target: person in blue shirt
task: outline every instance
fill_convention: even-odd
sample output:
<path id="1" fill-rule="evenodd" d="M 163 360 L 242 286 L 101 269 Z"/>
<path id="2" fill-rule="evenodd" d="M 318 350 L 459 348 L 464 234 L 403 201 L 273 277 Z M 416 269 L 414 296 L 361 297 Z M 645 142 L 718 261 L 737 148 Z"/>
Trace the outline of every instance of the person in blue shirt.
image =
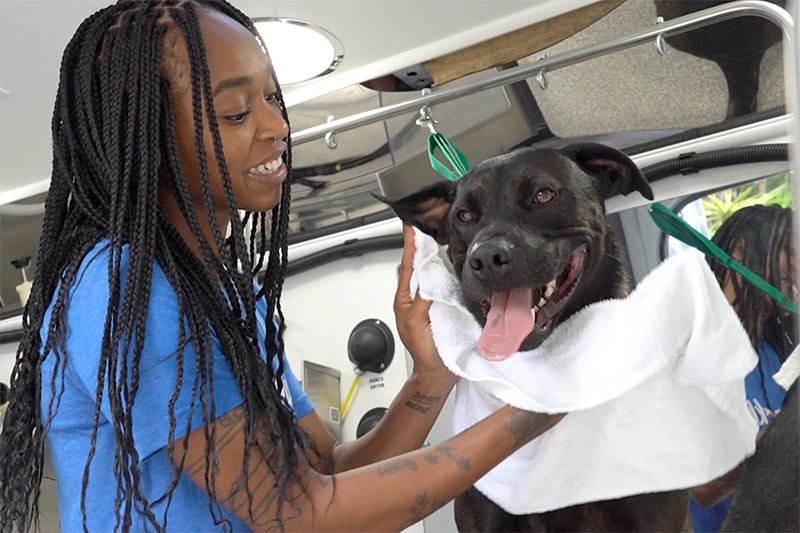
<path id="1" fill-rule="evenodd" d="M 46 439 L 51 450 L 57 478 L 61 524 L 63 531 L 358 530 L 397 530 L 420 520 L 460 493 L 500 461 L 562 418 L 505 407 L 443 444 L 419 449 L 456 380 L 440 361 L 430 333 L 427 302 L 410 296 L 408 289 L 414 246 L 408 227 L 395 305 L 398 333 L 414 359 L 413 372 L 378 427 L 354 442 L 338 444 L 316 415 L 285 360 L 280 295 L 286 266 L 291 177 L 291 138 L 286 107 L 266 49 L 251 21 L 224 0 L 122 0 L 86 18 L 64 50 L 52 123 L 53 166 L 32 292 L 23 315 L 24 330 L 11 383 L 11 397 L 0 436 L 0 531 L 27 531 L 36 518 Z M 263 285 L 253 285 L 257 273 L 264 271 Z M 415 404 L 418 397 L 426 398 L 426 410 Z"/>
<path id="2" fill-rule="evenodd" d="M 709 264 L 728 300 L 736 311 L 758 355 L 758 364 L 745 378 L 746 398 L 750 412 L 760 427 L 759 435 L 780 411 L 787 393 L 772 377 L 797 345 L 796 320 L 787 310 L 777 304 L 766 294 L 718 261 L 709 258 Z M 712 240 L 732 257 L 776 287 L 793 300 L 797 301 L 792 232 L 792 211 L 778 206 L 757 205 L 743 208 L 732 214 L 718 229 Z M 740 472 L 739 467 L 719 480 L 694 492 L 690 505 L 690 512 L 695 532 L 715 532 L 720 530 L 731 504 L 730 496 L 718 501 L 733 488 Z"/>

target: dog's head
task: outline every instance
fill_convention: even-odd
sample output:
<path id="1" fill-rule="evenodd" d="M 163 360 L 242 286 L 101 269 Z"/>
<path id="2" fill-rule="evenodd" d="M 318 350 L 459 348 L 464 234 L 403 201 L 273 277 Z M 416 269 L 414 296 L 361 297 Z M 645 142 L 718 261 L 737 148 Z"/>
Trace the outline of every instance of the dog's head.
<path id="1" fill-rule="evenodd" d="M 442 181 L 397 200 L 381 199 L 389 204 L 401 219 L 434 237 L 441 244 L 448 244 L 448 254 L 462 283 L 467 306 L 484 328 L 478 349 L 487 359 L 501 360 L 518 351 L 532 349 L 541 344 L 560 320 L 587 303 L 587 289 L 605 254 L 606 226 L 604 200 L 618 193 L 627 194 L 635 190 L 652 200 L 652 190 L 632 161 L 619 151 L 602 145 L 589 143 L 571 145 L 561 149 L 524 149 L 484 161 L 457 182 Z"/>

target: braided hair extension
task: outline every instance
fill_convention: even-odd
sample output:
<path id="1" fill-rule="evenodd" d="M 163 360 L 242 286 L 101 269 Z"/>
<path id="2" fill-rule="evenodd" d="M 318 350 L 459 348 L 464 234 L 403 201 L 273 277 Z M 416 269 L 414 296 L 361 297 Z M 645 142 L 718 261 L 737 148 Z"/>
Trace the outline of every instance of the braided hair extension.
<path id="1" fill-rule="evenodd" d="M 793 269 L 789 267 L 788 272 L 781 272 L 779 261 L 782 252 L 788 260 L 792 258 L 792 210 L 774 205 L 756 205 L 743 208 L 732 214 L 714 234 L 713 242 L 735 257 L 738 261 L 777 288 L 786 287 L 789 278 L 789 297 L 795 297 L 790 293 L 796 282 Z M 729 276 L 735 296 L 731 305 L 736 311 L 754 347 L 765 338 L 766 330 L 773 316 L 784 314 L 783 310 L 767 295 L 731 271 L 722 263 L 711 258 L 706 258 L 721 287 Z M 783 353 L 780 358 L 785 358 L 789 353 Z"/>
<path id="2" fill-rule="evenodd" d="M 98 365 L 91 447 L 84 469 L 81 496 L 83 527 L 87 530 L 86 499 L 90 465 L 96 451 L 101 399 L 108 397 L 115 440 L 114 460 L 116 529 L 130 530 L 135 511 L 157 532 L 166 528 L 166 512 L 158 518 L 151 508 L 165 499 L 168 506 L 187 453 L 174 465 L 171 482 L 165 494 L 151 502 L 142 492 L 138 457 L 133 438 L 131 414 L 139 383 L 139 362 L 144 345 L 153 262 L 157 261 L 177 294 L 179 313 L 176 387 L 168 405 L 169 434 L 168 453 L 173 457 L 176 433 L 188 434 L 193 409 L 199 402 L 207 441 L 205 475 L 209 492 L 209 508 L 217 523 L 229 526 L 213 492 L 217 468 L 214 425 L 213 340 L 217 339 L 240 388 L 245 416 L 245 457 L 237 486 L 245 489 L 253 512 L 246 462 L 251 453 L 261 453 L 274 478 L 274 495 L 279 513 L 268 525 L 281 526 L 285 504 L 295 505 L 289 493 L 299 482 L 299 456 L 320 458 L 307 435 L 300 429 L 282 392 L 284 317 L 279 303 L 287 260 L 290 178 L 283 182 L 280 201 L 271 211 L 268 247 L 266 213 L 247 213 L 252 222 L 249 243 L 238 214 L 213 107 L 208 69 L 197 10 L 215 9 L 246 27 L 266 50 L 250 19 L 224 0 L 122 0 L 84 20 L 63 53 L 52 123 L 53 147 L 52 173 L 32 291 L 23 315 L 24 330 L 11 380 L 11 397 L 0 438 L 0 531 L 38 529 L 38 499 L 43 465 L 45 431 L 59 404 L 68 359 L 65 342 L 67 293 L 87 252 L 102 241 L 108 250 L 109 298 Z M 193 207 L 177 146 L 174 112 L 163 45 L 167 31 L 181 31 L 188 51 L 196 153 L 204 202 L 215 243 L 206 241 Z M 225 239 L 212 207 L 207 158 L 203 148 L 202 117 L 207 119 L 230 217 L 230 235 Z M 160 182 L 171 192 L 198 244 L 199 256 L 192 252 L 157 202 Z M 174 409 L 184 372 L 194 372 L 190 409 L 185 428 L 179 428 Z M 276 319 L 266 319 L 266 363 L 259 355 L 255 301 L 263 296 Z M 52 357 L 51 400 L 44 414 L 40 405 L 42 362 Z M 267 258 L 264 285 L 254 295 L 252 280 Z M 184 365 L 184 351 L 191 342 L 196 353 L 193 369 Z M 285 103 L 277 86 L 278 101 L 284 120 L 289 124 Z M 49 305 L 52 313 L 46 334 L 40 332 Z M 123 245 L 128 247 L 127 275 L 123 276 Z M 287 138 L 286 167 L 291 169 L 291 142 Z M 256 233 L 261 244 L 255 252 Z"/>

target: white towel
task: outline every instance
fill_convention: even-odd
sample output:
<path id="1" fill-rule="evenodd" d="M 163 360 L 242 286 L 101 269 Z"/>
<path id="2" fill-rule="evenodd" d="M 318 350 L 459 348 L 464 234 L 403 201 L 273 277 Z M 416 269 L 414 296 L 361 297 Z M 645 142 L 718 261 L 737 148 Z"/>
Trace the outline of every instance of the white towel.
<path id="1" fill-rule="evenodd" d="M 457 433 L 506 404 L 541 412 L 571 412 L 559 424 L 509 457 L 476 483 L 477 488 L 506 511 L 516 514 L 543 512 L 581 503 L 696 486 L 726 473 L 754 451 L 757 425 L 746 409 L 744 378 L 758 360 L 740 323 L 699 252 L 687 251 L 665 261 L 649 274 L 627 299 L 603 301 L 586 307 L 559 325 L 540 347 L 499 362 L 486 361 L 476 350 L 481 328 L 462 303 L 459 284 L 445 255 L 433 239 L 417 230 L 412 289 L 433 302 L 430 313 L 434 341 L 446 366 L 459 377 L 453 425 Z"/>
<path id="2" fill-rule="evenodd" d="M 797 380 L 800 375 L 800 346 L 797 346 L 783 363 L 778 372 L 773 375 L 774 381 L 783 388 L 788 391 L 792 384 Z"/>

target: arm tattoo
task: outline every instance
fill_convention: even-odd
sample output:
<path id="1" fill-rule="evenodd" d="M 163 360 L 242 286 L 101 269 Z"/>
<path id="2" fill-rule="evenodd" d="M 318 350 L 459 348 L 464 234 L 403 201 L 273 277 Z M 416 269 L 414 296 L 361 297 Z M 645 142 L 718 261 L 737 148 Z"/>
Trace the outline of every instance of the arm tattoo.
<path id="1" fill-rule="evenodd" d="M 418 522 L 445 504 L 446 502 L 430 501 L 426 492 L 417 493 L 417 496 L 413 506 L 409 510 L 409 517 L 400 529 L 404 529 Z"/>
<path id="2" fill-rule="evenodd" d="M 377 466 L 377 472 L 379 476 L 383 477 L 384 475 L 388 475 L 396 473 L 406 469 L 413 471 L 417 471 L 417 465 L 413 460 L 399 457 L 381 462 Z"/>
<path id="3" fill-rule="evenodd" d="M 243 410 L 237 408 L 229 411 L 216 419 L 214 423 L 218 426 L 217 434 L 215 440 L 214 447 L 217 453 L 226 447 L 243 428 L 245 415 Z M 186 474 L 191 477 L 198 474 L 206 468 L 206 458 L 202 457 L 190 465 L 184 468 Z"/>
<path id="4" fill-rule="evenodd" d="M 430 465 L 438 464 L 440 456 L 455 462 L 459 470 L 466 471 L 470 468 L 469 460 L 465 458 L 456 458 L 451 448 L 444 444 L 439 444 L 434 448 L 434 452 L 426 456 L 426 460 Z"/>
<path id="5" fill-rule="evenodd" d="M 229 427 L 234 426 L 245 418 L 245 414 L 243 409 L 236 408 L 230 410 L 221 416 L 216 419 L 215 423 L 223 427 Z"/>
<path id="6" fill-rule="evenodd" d="M 504 424 L 504 428 L 516 437 L 516 447 L 522 446 L 540 434 L 556 421 L 551 420 L 551 416 L 547 414 L 532 412 L 528 411 L 516 410 L 512 415 L 510 420 Z"/>
<path id="7" fill-rule="evenodd" d="M 441 400 L 441 396 L 430 396 L 424 395 L 419 392 L 415 392 L 413 400 L 408 401 L 404 404 L 410 408 L 423 414 L 427 413 L 430 409 L 430 408 Z"/>

